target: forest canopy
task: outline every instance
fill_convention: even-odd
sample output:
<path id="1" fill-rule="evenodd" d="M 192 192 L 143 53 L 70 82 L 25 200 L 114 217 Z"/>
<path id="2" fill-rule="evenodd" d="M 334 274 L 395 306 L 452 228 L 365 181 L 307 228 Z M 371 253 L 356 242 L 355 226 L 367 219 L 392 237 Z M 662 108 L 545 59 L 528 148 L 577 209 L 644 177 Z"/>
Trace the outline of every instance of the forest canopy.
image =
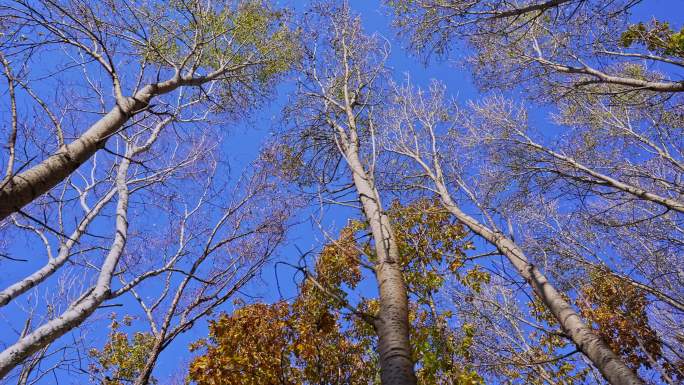
<path id="1" fill-rule="evenodd" d="M 265 0 L 0 0 L 0 144 L 0 382 L 17 385 L 88 383 L 108 385 L 186 384 L 209 385 L 392 384 L 677 385 L 684 380 L 684 4 L 648 0 L 410 0 L 281 2 Z"/>

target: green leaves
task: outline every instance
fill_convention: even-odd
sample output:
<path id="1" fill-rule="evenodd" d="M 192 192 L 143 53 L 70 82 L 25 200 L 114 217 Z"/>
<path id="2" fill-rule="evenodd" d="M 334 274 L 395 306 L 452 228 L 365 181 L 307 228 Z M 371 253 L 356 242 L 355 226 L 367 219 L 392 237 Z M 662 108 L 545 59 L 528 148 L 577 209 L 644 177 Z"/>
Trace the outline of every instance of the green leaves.
<path id="1" fill-rule="evenodd" d="M 218 78 L 224 84 L 219 93 L 225 105 L 236 104 L 245 107 L 253 103 L 255 98 L 269 91 L 273 81 L 286 72 L 299 60 L 301 50 L 298 45 L 297 32 L 290 29 L 287 22 L 289 14 L 284 10 L 276 9 L 264 1 L 254 0 L 237 1 L 230 4 L 218 4 L 197 0 L 172 2 L 168 5 L 159 3 L 140 7 L 139 11 L 145 15 L 148 20 L 145 37 L 136 41 L 139 56 L 143 62 L 178 71 L 184 76 L 200 76 L 215 72 L 223 73 Z"/>
<path id="2" fill-rule="evenodd" d="M 637 45 L 645 46 L 648 50 L 669 56 L 684 57 L 684 27 L 678 31 L 673 30 L 668 22 L 662 22 L 654 19 L 650 24 L 638 23 L 632 25 L 624 32 L 620 35 L 619 43 L 622 47 L 627 48 Z"/>
<path id="3" fill-rule="evenodd" d="M 105 378 L 101 381 L 105 385 L 115 385 L 132 384 L 145 366 L 155 342 L 155 337 L 151 333 L 134 332 L 131 340 L 126 332 L 120 331 L 121 325 L 116 319 L 114 312 L 110 317 L 111 321 L 108 341 L 101 350 L 91 349 L 88 356 L 95 361 L 90 366 L 91 375 Z M 127 316 L 122 319 L 125 326 L 130 326 L 133 319 Z M 156 385 L 156 380 L 152 378 L 151 383 Z"/>

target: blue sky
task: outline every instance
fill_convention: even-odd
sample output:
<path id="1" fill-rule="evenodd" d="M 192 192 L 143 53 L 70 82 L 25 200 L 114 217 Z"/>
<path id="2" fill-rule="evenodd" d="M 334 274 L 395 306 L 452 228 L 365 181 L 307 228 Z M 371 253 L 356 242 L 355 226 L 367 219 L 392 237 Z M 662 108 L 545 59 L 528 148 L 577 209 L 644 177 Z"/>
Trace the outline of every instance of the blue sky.
<path id="1" fill-rule="evenodd" d="M 353 10 L 360 14 L 366 33 L 377 33 L 391 43 L 391 55 L 388 62 L 400 81 L 406 76 L 410 76 L 412 83 L 418 86 L 427 86 L 432 79 L 438 79 L 444 81 L 455 96 L 463 100 L 477 97 L 477 92 L 470 79 L 470 75 L 466 70 L 446 61 L 435 61 L 427 64 L 402 49 L 402 43 L 395 38 L 388 11 L 379 1 L 354 0 L 349 2 Z M 288 100 L 287 92 L 292 86 L 286 84 L 279 86 L 279 94 L 270 105 L 252 115 L 247 124 L 228 127 L 230 133 L 224 144 L 227 153 L 231 155 L 230 166 L 236 170 L 246 167 L 265 139 L 269 137 L 270 132 L 277 131 L 280 120 L 279 115 L 282 107 Z M 271 263 L 265 267 L 261 275 L 250 283 L 243 292 L 252 297 L 268 302 L 291 298 L 297 294 L 296 283 L 301 277 L 292 278 L 295 270 L 282 264 Z M 301 251 L 318 250 L 324 237 L 317 225 L 309 217 L 290 232 L 290 240 L 280 251 L 276 259 L 296 263 Z M 164 377 L 175 373 L 179 364 L 185 365 L 190 356 L 187 349 L 189 343 L 207 335 L 206 324 L 202 323 L 178 338 L 162 355 L 158 363 L 155 373 L 163 383 Z M 327 209 L 321 225 L 333 235 L 351 216 L 356 217 L 358 213 L 337 207 Z M 365 297 L 375 296 L 374 281 L 368 280 L 361 285 L 360 290 Z M 302 12 L 306 7 L 307 1 L 293 1 L 284 4 L 292 4 L 296 12 Z M 230 311 L 230 304 L 223 310 Z M 311 214 L 308 210 L 304 215 Z"/>
<path id="2" fill-rule="evenodd" d="M 413 84 L 425 87 L 433 78 L 445 83 L 451 95 L 461 101 L 476 99 L 481 96 L 474 86 L 468 71 L 453 61 L 436 60 L 426 63 L 402 49 L 402 42 L 395 37 L 395 31 L 391 28 L 389 12 L 378 0 L 350 0 L 351 7 L 360 14 L 367 33 L 377 33 L 391 42 L 391 54 L 388 65 L 393 68 L 397 81 L 409 75 Z M 268 105 L 251 115 L 247 121 L 231 123 L 226 128 L 230 133 L 223 144 L 225 154 L 230 154 L 228 160 L 235 171 L 248 166 L 261 145 L 278 126 L 280 109 L 287 101 L 287 91 L 291 86 L 286 84 L 280 87 L 279 95 Z M 269 302 L 283 298 L 289 298 L 296 294 L 296 287 L 292 278 L 293 270 L 280 265 L 269 264 L 261 275 L 246 287 L 244 292 L 250 296 L 255 296 Z M 206 336 L 206 325 L 202 323 L 180 337 L 162 354 L 154 374 L 163 385 L 166 378 L 184 367 L 190 357 L 187 346 L 190 342 Z M 294 262 L 299 256 L 299 250 L 305 251 L 320 247 L 323 237 L 316 225 L 305 219 L 302 224 L 295 227 L 290 235 L 290 242 L 278 252 L 277 259 Z M 673 20 L 673 14 L 684 15 L 684 0 L 657 0 L 644 2 L 635 9 L 634 21 L 646 21 L 653 17 Z M 323 227 L 333 229 L 338 228 L 349 218 L 350 210 L 330 209 L 324 217 Z M 307 1 L 291 1 L 284 4 L 292 4 L 298 13 L 306 7 Z M 34 244 L 22 243 L 18 247 L 28 253 L 36 248 Z M 106 335 L 105 328 L 99 328 L 94 338 L 103 339 Z M 0 280 L 3 286 L 13 278 L 10 273 Z M 2 315 L 11 320 L 15 314 L 11 309 Z M 80 383 L 82 379 L 64 379 L 64 383 Z M 548 111 L 541 110 L 537 112 L 543 122 Z M 366 295 L 372 295 L 373 289 L 371 285 L 366 285 Z M 99 315 L 106 315 L 111 310 L 102 310 Z M 280 286 L 280 292 L 276 287 L 276 276 Z M 43 383 L 53 383 L 52 378 Z M 222 310 L 230 311 L 229 305 Z M 3 335 L 9 331 L 0 331 Z"/>
<path id="3" fill-rule="evenodd" d="M 434 78 L 446 84 L 449 94 L 461 102 L 481 97 L 473 82 L 469 71 L 454 60 L 433 60 L 427 63 L 402 48 L 404 42 L 396 38 L 396 32 L 391 26 L 391 16 L 388 9 L 378 0 L 349 0 L 353 10 L 360 14 L 366 33 L 376 33 L 388 40 L 391 45 L 391 55 L 388 62 L 395 75 L 395 80 L 402 81 L 408 75 L 415 86 L 426 87 Z M 255 152 L 272 131 L 277 130 L 280 109 L 287 101 L 287 91 L 290 86 L 286 84 L 281 87 L 277 98 L 266 108 L 251 116 L 249 124 L 229 128 L 232 132 L 226 140 L 225 145 L 234 158 L 231 162 L 231 166 L 237 169 L 244 167 L 253 157 Z M 249 284 L 243 292 L 267 302 L 291 298 L 298 292 L 293 277 L 294 270 L 283 265 L 269 264 L 260 276 Z M 163 384 L 164 377 L 176 373 L 180 364 L 184 366 L 190 356 L 186 348 L 190 342 L 206 336 L 206 325 L 201 324 L 177 339 L 162 355 L 158 363 L 155 373 Z M 309 220 L 305 220 L 290 233 L 290 241 L 281 249 L 276 259 L 296 263 L 301 251 L 321 248 L 321 242 L 324 238 L 316 224 Z M 647 21 L 653 17 L 665 19 L 672 19 L 673 6 L 684 14 L 684 0 L 658 0 L 645 2 L 634 10 L 634 21 Z M 322 226 L 334 233 L 333 229 L 338 228 L 345 224 L 350 215 L 355 215 L 350 209 L 330 208 L 326 212 Z M 361 290 L 364 296 L 373 296 L 375 291 L 373 281 L 366 281 Z M 284 4 L 291 4 L 298 13 L 306 8 L 307 1 L 292 1 Z M 548 110 L 539 110 L 536 115 L 543 123 L 547 118 Z M 276 287 L 276 274 L 279 288 Z M 228 304 L 226 311 L 231 311 Z"/>

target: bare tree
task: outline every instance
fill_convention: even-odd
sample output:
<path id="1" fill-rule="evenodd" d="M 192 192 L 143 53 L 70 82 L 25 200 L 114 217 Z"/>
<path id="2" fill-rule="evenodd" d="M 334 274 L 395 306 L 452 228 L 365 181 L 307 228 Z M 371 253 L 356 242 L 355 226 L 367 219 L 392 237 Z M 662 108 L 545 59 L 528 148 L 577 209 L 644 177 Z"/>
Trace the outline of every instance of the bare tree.
<path id="1" fill-rule="evenodd" d="M 443 104 L 443 87 L 432 87 L 432 95 L 414 94 L 410 87 L 397 89 L 397 108 L 388 114 L 387 131 L 387 149 L 415 162 L 430 183 L 424 187 L 438 195 L 444 205 L 452 214 L 472 231 L 496 247 L 501 254 L 507 257 L 518 273 L 530 286 L 538 297 L 551 312 L 565 333 L 585 356 L 599 369 L 606 380 L 612 384 L 641 384 L 642 382 L 636 375 L 581 318 L 571 305 L 540 270 L 528 258 L 525 253 L 510 236 L 504 235 L 494 218 L 479 202 L 465 183 L 465 179 L 458 173 L 448 174 L 454 180 L 455 186 L 465 194 L 479 210 L 479 214 L 487 220 L 487 226 L 464 211 L 452 196 L 442 164 L 444 154 L 438 130 L 440 125 L 449 122 L 450 113 Z"/>
<path id="2" fill-rule="evenodd" d="M 571 90 L 578 92 L 608 92 L 618 89 L 625 91 L 683 92 L 681 80 L 646 70 L 645 63 L 657 68 L 682 65 L 680 48 L 668 40 L 667 35 L 676 33 L 665 26 L 657 24 L 643 28 L 631 28 L 628 22 L 629 11 L 641 1 L 627 0 L 605 2 L 586 0 L 556 1 L 533 1 L 516 4 L 499 1 L 446 2 L 428 0 L 415 2 L 390 2 L 396 14 L 395 24 L 411 41 L 413 49 L 423 54 L 456 52 L 461 40 L 475 52 L 467 58 L 476 74 L 476 81 L 484 87 L 509 89 L 519 85 L 527 86 L 531 96 L 542 99 L 561 96 Z"/>
<path id="3" fill-rule="evenodd" d="M 437 139 L 437 149 L 431 149 L 425 133 L 420 153 L 425 154 L 424 165 L 438 175 L 433 159 L 440 161 L 447 189 L 461 192 L 467 203 L 459 204 L 463 212 L 472 205 L 495 235 L 507 228 L 508 238 L 524 251 L 528 260 L 542 267 L 561 293 L 578 295 L 589 282 L 590 271 L 600 270 L 607 280 L 615 277 L 649 294 L 648 316 L 658 333 L 663 352 L 660 358 L 644 351 L 644 345 L 632 347 L 646 358 L 643 365 L 658 373 L 662 381 L 671 382 L 679 369 L 665 369 L 658 360 L 673 368 L 683 355 L 675 342 L 682 329 L 681 233 L 682 85 L 680 71 L 684 55 L 679 40 L 681 33 L 670 22 L 631 12 L 639 1 L 579 1 L 557 2 L 533 1 L 516 4 L 493 1 L 462 3 L 423 2 L 394 2 L 398 25 L 409 37 L 415 50 L 422 53 L 453 54 L 463 47 L 470 49 L 464 57 L 482 88 L 502 92 L 509 97 L 493 96 L 462 110 L 449 133 Z M 527 108 L 508 99 L 520 99 L 519 92 L 551 115 L 555 128 L 540 119 L 528 118 Z M 459 149 L 450 153 L 444 142 Z"/>
<path id="4" fill-rule="evenodd" d="M 537 384 L 572 384 L 576 380 L 570 375 L 560 375 L 569 363 L 579 377 L 588 370 L 582 361 L 582 355 L 575 349 L 564 349 L 556 353 L 553 346 L 563 346 L 566 340 L 557 329 L 548 327 L 543 321 L 530 316 L 529 306 L 524 303 L 529 297 L 519 295 L 517 286 L 505 275 L 505 266 L 498 266 L 497 272 L 493 272 L 491 281 L 484 284 L 478 292 L 464 290 L 452 285 L 445 301 L 454 303 L 454 309 L 462 323 L 474 327 L 472 354 L 473 366 L 484 373 L 489 373 L 503 381 Z"/>
<path id="5" fill-rule="evenodd" d="M 72 303 L 67 310 L 57 317 L 45 323 L 33 331 L 24 336 L 0 353 L 0 375 L 4 377 L 12 369 L 32 354 L 78 325 L 94 312 L 111 294 L 111 284 L 115 271 L 124 249 L 128 234 L 128 206 L 130 189 L 127 181 L 131 157 L 141 150 L 130 145 L 116 171 L 114 187 L 118 198 L 115 210 L 116 217 L 114 235 L 107 254 L 100 267 L 95 285 L 90 288 L 77 300 Z"/>
<path id="6" fill-rule="evenodd" d="M 137 382 L 147 383 L 160 353 L 178 336 L 231 297 L 257 273 L 283 239 L 290 208 L 294 202 L 273 207 L 273 202 L 285 201 L 263 167 L 257 165 L 229 190 L 225 186 L 225 177 L 217 179 L 217 149 L 203 129 L 193 135 L 178 137 L 163 129 L 173 121 L 189 121 L 202 118 L 205 114 L 187 110 L 196 100 L 182 102 L 173 118 L 160 118 L 159 124 L 131 129 L 131 138 L 120 132 L 113 141 L 125 148 L 124 154 L 107 157 L 96 156 L 91 163 L 90 175 L 79 181 L 70 177 L 67 182 L 76 193 L 76 200 L 64 200 L 60 214 L 82 211 L 83 220 L 58 222 L 61 233 L 73 225 L 72 238 L 59 234 L 59 253 L 53 257 L 52 234 L 43 228 L 16 221 L 16 228 L 44 239 L 49 262 L 6 290 L 8 303 L 13 304 L 21 294 L 52 284 L 50 276 L 71 271 L 87 277 L 96 272 L 96 280 L 86 279 L 82 290 L 74 294 L 62 312 L 50 317 L 40 326 L 20 335 L 18 339 L 1 353 L 3 376 L 37 352 L 42 353 L 62 336 L 79 326 L 99 308 L 130 294 L 140 305 L 154 339 L 145 368 Z M 116 201 L 112 246 L 102 241 L 107 238 L 93 233 L 93 223 L 98 221 L 98 229 L 112 212 L 112 201 Z M 202 188 L 186 192 L 182 185 L 194 181 Z M 111 190 L 122 191 L 127 205 Z M 31 359 L 32 366 L 41 360 L 40 354 Z M 143 218 L 150 215 L 158 219 L 150 223 Z M 108 252 L 104 260 L 97 256 L 104 250 Z M 176 243 L 169 239 L 170 233 L 177 236 Z M 131 198 L 139 197 L 131 206 Z M 136 230 L 129 232 L 129 223 Z M 156 291 L 157 297 L 149 298 Z"/>
<path id="7" fill-rule="evenodd" d="M 280 147 L 284 166 L 290 164 L 301 170 L 300 180 L 318 187 L 326 203 L 335 203 L 340 191 L 352 191 L 360 203 L 360 209 L 368 222 L 374 244 L 375 255 L 373 268 L 378 284 L 380 309 L 372 324 L 377 333 L 382 384 L 415 384 L 416 380 L 409 339 L 408 302 L 407 290 L 399 263 L 399 253 L 393 228 L 384 209 L 375 174 L 377 151 L 375 144 L 375 118 L 372 106 L 381 102 L 383 95 L 380 91 L 385 73 L 384 64 L 388 51 L 378 38 L 363 35 L 359 18 L 351 14 L 348 5 L 337 6 L 320 6 L 315 8 L 316 19 L 312 25 L 296 100 L 291 114 L 294 128 L 289 134 L 290 144 Z M 342 178 L 348 185 L 335 192 Z M 346 177 L 337 177 L 341 169 L 349 173 Z"/>
<path id="8" fill-rule="evenodd" d="M 14 132 L 9 139 L 10 159 L 0 192 L 0 219 L 19 211 L 26 205 L 55 187 L 100 149 L 105 148 L 108 139 L 131 124 L 162 112 L 154 108 L 160 96 L 177 94 L 180 87 L 196 87 L 197 92 L 206 92 L 205 86 L 218 82 L 208 103 L 218 103 L 219 109 L 246 109 L 275 77 L 290 65 L 296 50 L 289 46 L 287 28 L 281 24 L 283 14 L 258 1 L 239 2 L 236 7 L 223 7 L 211 2 L 195 1 L 171 3 L 151 2 L 143 6 L 131 4 L 127 1 L 109 1 L 98 3 L 47 0 L 38 2 L 16 0 L 0 6 L 0 17 L 10 23 L 2 45 L 4 67 L 12 88 L 23 87 L 53 125 L 46 128 L 57 135 L 39 154 L 25 153 L 19 159 L 15 149 L 25 147 L 23 140 L 31 140 L 31 132 L 38 132 L 14 107 L 12 117 Z M 80 87 L 109 81 L 109 90 L 99 89 L 89 96 L 100 102 L 101 112 L 91 104 L 66 103 L 58 113 L 54 102 L 45 101 L 37 90 L 42 85 L 30 83 L 28 76 L 49 78 L 53 81 L 66 81 L 71 74 L 63 74 L 64 80 L 53 74 L 38 75 L 36 56 L 46 54 L 60 49 L 65 60 L 61 64 L 65 70 L 82 67 Z M 9 62 L 21 67 L 22 76 L 10 75 Z M 74 121 L 73 133 L 66 133 L 62 123 L 67 119 Z M 28 138 L 18 138 L 16 128 L 20 125 L 28 130 Z M 75 139 L 68 143 L 64 135 L 73 135 Z M 256 18 L 260 22 L 248 24 L 248 18 Z"/>
<path id="9" fill-rule="evenodd" d="M 150 2 L 135 7 L 126 1 L 88 2 L 72 1 L 12 2 L 0 6 L 3 33 L 0 37 L 0 59 L 10 104 L 7 160 L 0 195 L 4 238 L 10 241 L 2 252 L 4 266 L 11 266 L 14 280 L 0 290 L 0 304 L 8 311 L 20 311 L 22 300 L 58 284 L 65 277 L 80 276 L 79 285 L 72 285 L 59 308 L 40 305 L 26 316 L 31 326 L 16 334 L 16 341 L 7 341 L 0 355 L 0 376 L 17 375 L 19 381 L 29 382 L 45 373 L 41 363 L 51 361 L 66 342 L 63 336 L 79 329 L 99 308 L 117 306 L 116 299 L 132 294 L 149 314 L 156 341 L 141 383 L 146 383 L 160 352 L 177 336 L 230 297 L 255 274 L 282 241 L 289 204 L 267 210 L 266 195 L 276 200 L 277 190 L 262 171 L 255 171 L 230 192 L 224 184 L 229 180 L 218 144 L 225 135 L 218 129 L 237 113 L 242 116 L 262 100 L 278 77 L 291 66 L 297 55 L 283 12 L 259 1 L 241 1 L 226 6 L 202 1 L 178 2 Z M 166 288 L 152 304 L 138 290 L 140 285 L 156 287 L 165 281 Z M 38 55 L 52 55 L 56 73 L 37 62 Z M 160 228 L 178 235 L 178 249 L 171 253 L 169 235 Z M 13 244 L 22 239 L 44 247 L 24 249 Z M 152 258 L 162 250 L 165 258 Z M 186 183 L 201 187 L 188 190 Z"/>
<path id="10" fill-rule="evenodd" d="M 136 385 L 148 384 L 153 370 L 161 352 L 179 335 L 188 330 L 200 319 L 234 296 L 247 282 L 256 275 L 281 243 L 285 234 L 285 226 L 294 202 L 274 206 L 272 202 L 286 202 L 269 179 L 266 169 L 262 169 L 236 185 L 232 200 L 214 226 L 210 228 L 194 223 L 202 232 L 188 228 L 194 222 L 203 221 L 207 218 L 202 213 L 209 207 L 206 195 L 179 217 L 177 248 L 173 254 L 164 258 L 168 262 L 158 269 L 135 277 L 133 281 L 127 283 L 118 291 L 125 292 L 130 285 L 130 291 L 140 305 L 148 322 L 154 342 L 143 368 L 134 381 Z M 156 297 L 144 296 L 138 282 L 156 274 L 164 274 L 164 285 Z M 193 251 L 192 243 L 197 243 L 197 253 Z M 153 288 L 147 287 L 147 293 Z"/>

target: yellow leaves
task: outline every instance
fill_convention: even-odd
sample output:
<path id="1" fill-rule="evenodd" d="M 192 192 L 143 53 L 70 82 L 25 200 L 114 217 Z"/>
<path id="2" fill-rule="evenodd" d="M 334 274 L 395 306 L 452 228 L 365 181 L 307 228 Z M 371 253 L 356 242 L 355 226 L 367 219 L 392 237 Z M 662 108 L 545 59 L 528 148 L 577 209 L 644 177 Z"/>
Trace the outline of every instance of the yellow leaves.
<path id="1" fill-rule="evenodd" d="M 483 385 L 485 384 L 484 380 L 476 371 L 472 370 L 461 371 L 456 377 L 455 380 L 455 384 L 460 385 Z"/>
<path id="2" fill-rule="evenodd" d="M 300 356 L 304 354 L 304 353 L 307 349 L 305 345 L 301 343 L 296 343 L 294 346 L 294 350 L 297 355 Z"/>
<path id="3" fill-rule="evenodd" d="M 338 239 L 325 246 L 319 255 L 316 265 L 317 280 L 325 286 L 336 287 L 344 283 L 353 289 L 361 279 L 361 275 L 359 263 L 360 253 L 360 247 L 356 241 L 355 236 L 354 225 L 352 224 L 342 229 Z"/>
<path id="4" fill-rule="evenodd" d="M 363 257 L 373 264 L 372 244 L 363 233 L 369 230 L 364 221 L 352 220 L 340 232 L 338 238 L 330 241 L 318 254 L 312 274 L 316 284 L 309 278 L 303 282 L 298 297 L 290 304 L 282 301 L 272 305 L 260 304 L 245 305 L 230 315 L 223 315 L 211 322 L 209 338 L 192 343 L 190 349 L 203 352 L 191 363 L 189 379 L 200 385 L 303 383 L 337 383 L 366 384 L 378 374 L 377 358 L 373 350 L 376 338 L 373 326 L 356 316 L 343 316 L 341 299 L 346 299 L 346 289 L 354 289 L 362 279 L 361 264 Z M 441 289 L 445 281 L 444 274 L 437 270 L 450 270 L 458 275 L 464 263 L 464 249 L 473 249 L 473 243 L 464 241 L 467 232 L 435 200 L 421 199 L 407 205 L 394 201 L 387 213 L 393 223 L 401 256 L 401 262 L 405 278 L 414 293 L 426 296 Z M 456 336 L 447 326 L 451 313 L 436 313 L 437 319 L 415 302 L 411 308 L 412 337 L 417 342 L 415 356 L 420 362 L 420 375 L 424 383 L 457 384 L 482 384 L 482 379 L 474 370 L 456 363 L 457 358 L 467 358 L 474 339 L 474 327 L 466 325 L 462 335 Z M 469 286 L 476 289 L 489 280 L 489 274 L 474 268 L 459 278 Z M 357 310 L 371 316 L 377 315 L 380 309 L 379 300 L 367 299 L 356 305 Z"/>
<path id="5" fill-rule="evenodd" d="M 464 264 L 462 260 L 458 259 L 454 259 L 449 265 L 449 269 L 452 273 L 456 273 Z"/>
<path id="6" fill-rule="evenodd" d="M 206 351 L 191 362 L 188 379 L 200 385 L 226 385 L 231 384 L 270 385 L 276 383 L 298 384 L 307 383 L 326 383 L 334 381 L 343 369 L 347 378 L 351 378 L 353 383 L 366 383 L 361 380 L 371 375 L 363 369 L 363 346 L 350 340 L 339 328 L 336 315 L 320 309 L 321 304 L 316 301 L 307 304 L 305 296 L 297 300 L 297 306 L 282 302 L 271 305 L 259 303 L 245 306 L 229 316 L 225 314 L 210 323 L 210 335 L 208 340 L 193 344 L 193 348 L 202 347 Z"/>
<path id="7" fill-rule="evenodd" d="M 419 383 L 439 385 L 466 384 L 483 384 L 483 378 L 471 367 L 471 350 L 476 337 L 476 325 L 465 323 L 453 329 L 449 325 L 449 319 L 453 315 L 448 311 L 440 312 L 436 307 L 434 313 L 431 308 L 423 308 L 414 302 L 410 307 L 411 338 L 413 349 L 413 358 L 417 364 L 417 375 Z"/>
<path id="8" fill-rule="evenodd" d="M 207 339 L 201 339 L 199 340 L 194 342 L 190 344 L 189 349 L 192 353 L 193 352 L 206 346 L 208 342 Z"/>
<path id="9" fill-rule="evenodd" d="M 149 333 L 135 332 L 131 341 L 126 333 L 119 331 L 120 325 L 116 318 L 116 314 L 112 314 L 110 327 L 109 340 L 101 350 L 95 349 L 89 349 L 89 355 L 94 361 L 90 366 L 91 374 L 95 376 L 103 376 L 117 379 L 117 380 L 106 382 L 111 385 L 120 384 L 124 381 L 128 382 L 133 381 L 144 367 L 151 351 L 155 343 L 155 339 L 153 335 Z M 125 316 L 122 323 L 126 326 L 130 326 L 132 322 L 132 317 Z M 151 382 L 156 384 L 156 380 L 152 379 Z"/>
<path id="10" fill-rule="evenodd" d="M 445 268 L 457 275 L 464 262 L 464 250 L 474 248 L 472 242 L 463 241 L 467 233 L 464 227 L 453 219 L 450 213 L 445 210 L 436 199 L 419 199 L 408 204 L 402 204 L 397 200 L 393 201 L 388 210 L 388 214 L 392 220 L 401 258 L 402 265 L 406 282 L 412 292 L 417 293 L 428 293 L 439 289 L 445 281 L 443 276 L 436 271 Z"/>
<path id="11" fill-rule="evenodd" d="M 365 222 L 358 220 L 349 220 L 347 227 L 353 232 L 357 232 L 363 230 L 367 228 L 367 224 Z"/>
<path id="12" fill-rule="evenodd" d="M 619 39 L 619 44 L 623 47 L 628 48 L 636 44 L 645 46 L 650 51 L 655 51 L 664 55 L 679 57 L 684 57 L 684 27 L 678 31 L 672 29 L 668 22 L 662 22 L 654 19 L 650 24 L 647 25 L 641 22 L 636 24 L 630 25 L 628 29 L 622 33 Z"/>
<path id="13" fill-rule="evenodd" d="M 199 357 L 192 362 L 190 366 L 190 372 L 204 371 L 209 367 L 208 358 L 203 356 Z"/>
<path id="14" fill-rule="evenodd" d="M 256 1 L 250 1 L 244 3 L 232 17 L 232 23 L 234 27 L 233 34 L 239 44 L 259 44 L 263 34 L 267 32 L 272 21 L 282 19 L 282 13 L 270 11 Z M 223 24 L 227 23 L 224 20 Z"/>
<path id="15" fill-rule="evenodd" d="M 223 314 L 216 320 L 211 321 L 209 326 L 210 334 L 208 339 L 198 341 L 191 345 L 191 350 L 205 349 L 205 353 L 195 358 L 191 363 L 189 370 L 189 379 L 199 384 L 269 384 L 281 376 L 290 376 L 281 368 L 280 356 L 288 357 L 291 353 L 288 344 L 290 333 L 286 322 L 289 311 L 289 305 L 283 301 L 272 305 L 257 304 L 244 307 L 238 310 L 231 316 Z"/>
<path id="16" fill-rule="evenodd" d="M 180 70 L 183 76 L 196 76 L 216 71 L 222 72 L 218 86 L 213 95 L 218 98 L 214 106 L 216 110 L 230 112 L 237 110 L 242 114 L 250 107 L 272 92 L 274 84 L 285 73 L 291 70 L 300 59 L 302 51 L 297 36 L 299 32 L 291 30 L 287 24 L 287 13 L 283 10 L 273 8 L 267 1 L 251 0 L 232 2 L 211 2 L 195 0 L 173 1 L 179 4 L 168 6 L 159 2 L 153 6 L 140 3 L 138 10 L 147 17 L 145 37 L 135 41 L 137 56 L 143 63 L 174 70 Z"/>
<path id="17" fill-rule="evenodd" d="M 460 281 L 467 287 L 471 288 L 474 292 L 478 293 L 482 290 L 482 285 L 490 282 L 491 276 L 488 272 L 482 271 L 479 266 L 475 266 L 460 277 Z"/>

